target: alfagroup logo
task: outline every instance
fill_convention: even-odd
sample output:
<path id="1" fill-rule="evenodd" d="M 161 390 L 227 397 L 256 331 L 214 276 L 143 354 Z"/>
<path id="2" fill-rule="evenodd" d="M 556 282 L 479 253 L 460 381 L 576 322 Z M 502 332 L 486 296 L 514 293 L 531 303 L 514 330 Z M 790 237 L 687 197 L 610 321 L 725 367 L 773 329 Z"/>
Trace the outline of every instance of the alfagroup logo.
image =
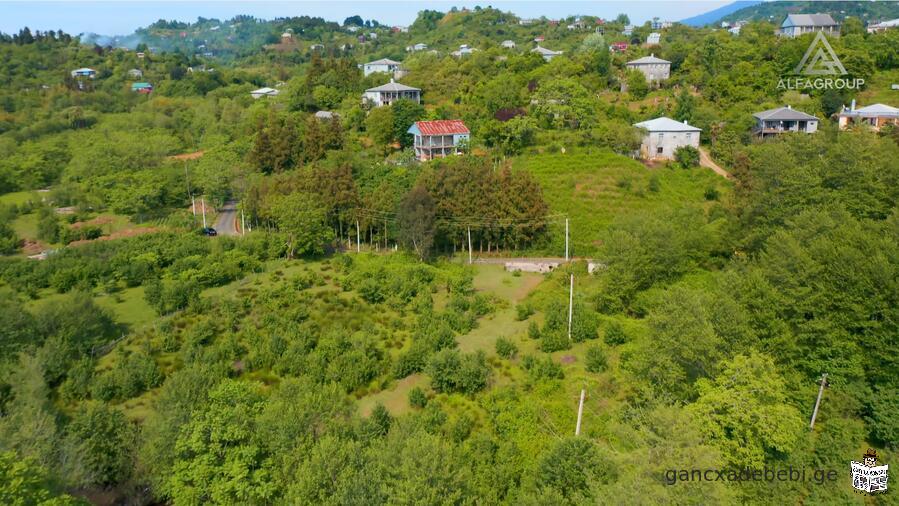
<path id="1" fill-rule="evenodd" d="M 818 32 L 802 58 L 793 71 L 793 77 L 785 77 L 778 80 L 777 88 L 783 90 L 806 90 L 815 89 L 819 90 L 832 89 L 861 89 L 865 83 L 865 79 L 841 77 L 849 74 L 823 32 Z"/>

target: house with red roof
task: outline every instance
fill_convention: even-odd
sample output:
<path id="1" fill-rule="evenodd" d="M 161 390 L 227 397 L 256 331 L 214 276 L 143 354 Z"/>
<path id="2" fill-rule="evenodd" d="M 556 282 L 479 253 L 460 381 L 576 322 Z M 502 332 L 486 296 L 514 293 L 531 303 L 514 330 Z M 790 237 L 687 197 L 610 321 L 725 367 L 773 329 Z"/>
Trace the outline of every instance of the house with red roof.
<path id="1" fill-rule="evenodd" d="M 470 132 L 462 120 L 436 120 L 434 121 L 422 121 L 416 122 L 408 129 L 407 133 L 413 134 L 415 155 L 419 160 L 424 161 L 461 153 L 463 145 L 469 142 Z"/>

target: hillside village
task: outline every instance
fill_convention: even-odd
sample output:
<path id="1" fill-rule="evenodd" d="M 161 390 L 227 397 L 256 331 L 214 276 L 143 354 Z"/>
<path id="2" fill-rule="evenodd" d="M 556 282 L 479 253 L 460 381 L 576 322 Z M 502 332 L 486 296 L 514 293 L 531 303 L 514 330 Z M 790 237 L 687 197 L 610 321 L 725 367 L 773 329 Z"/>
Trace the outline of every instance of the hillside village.
<path id="1" fill-rule="evenodd" d="M 489 7 L 422 10 L 408 26 L 389 26 L 353 15 L 340 22 L 311 17 L 162 20 L 120 38 L 23 29 L 0 37 L 0 350 L 0 502 L 12 504 L 717 504 L 746 503 L 869 504 L 849 471 L 850 461 L 890 464 L 899 454 L 899 380 L 894 378 L 899 342 L 899 6 L 867 2 L 746 2 L 751 4 L 695 26 L 676 20 L 589 16 L 527 18 Z M 809 479 L 752 480 L 753 469 L 807 469 Z M 699 468 L 751 476 L 709 483 L 690 474 Z M 887 486 L 874 479 L 863 492 Z"/>

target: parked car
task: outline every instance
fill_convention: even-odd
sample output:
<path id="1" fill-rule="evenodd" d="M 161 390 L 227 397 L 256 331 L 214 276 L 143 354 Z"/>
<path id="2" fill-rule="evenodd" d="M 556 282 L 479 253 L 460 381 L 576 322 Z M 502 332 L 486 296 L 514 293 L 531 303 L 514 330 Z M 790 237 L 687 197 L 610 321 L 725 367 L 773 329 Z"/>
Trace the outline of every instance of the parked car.
<path id="1" fill-rule="evenodd" d="M 206 227 L 201 230 L 201 231 L 204 235 L 212 237 L 213 236 L 217 236 L 217 232 L 214 228 L 210 227 Z"/>

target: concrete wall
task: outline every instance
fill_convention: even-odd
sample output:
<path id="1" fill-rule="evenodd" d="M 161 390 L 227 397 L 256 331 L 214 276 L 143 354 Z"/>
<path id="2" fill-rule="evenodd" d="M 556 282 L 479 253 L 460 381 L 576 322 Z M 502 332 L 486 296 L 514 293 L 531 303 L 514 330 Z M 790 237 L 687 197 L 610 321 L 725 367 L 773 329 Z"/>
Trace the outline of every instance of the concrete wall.
<path id="1" fill-rule="evenodd" d="M 700 138 L 700 132 L 649 132 L 643 139 L 641 147 L 641 154 L 644 158 L 651 159 L 674 159 L 674 155 L 677 148 L 684 146 L 692 146 L 698 149 Z M 662 149 L 661 153 L 658 152 L 658 148 Z"/>
<path id="2" fill-rule="evenodd" d="M 522 261 L 505 262 L 505 270 L 511 272 L 518 271 L 525 272 L 546 273 L 550 272 L 559 266 L 561 262 L 556 262 Z"/>
<path id="3" fill-rule="evenodd" d="M 648 82 L 666 80 L 669 78 L 670 70 L 670 64 L 628 64 L 627 68 L 635 69 L 643 73 Z"/>

